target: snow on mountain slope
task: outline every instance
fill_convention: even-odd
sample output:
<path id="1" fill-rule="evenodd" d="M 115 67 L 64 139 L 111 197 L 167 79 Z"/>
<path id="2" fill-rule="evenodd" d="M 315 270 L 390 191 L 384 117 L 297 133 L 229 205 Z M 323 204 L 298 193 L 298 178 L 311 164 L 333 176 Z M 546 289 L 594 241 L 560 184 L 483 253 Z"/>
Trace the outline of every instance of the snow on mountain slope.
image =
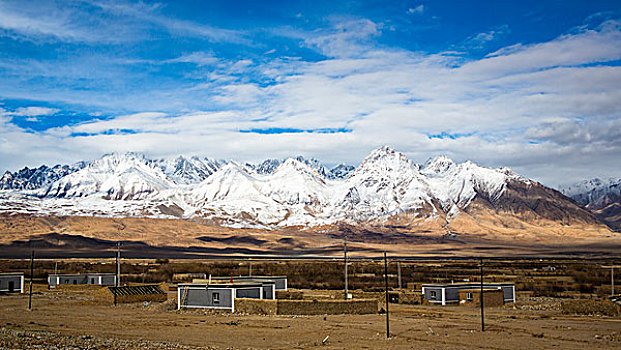
<path id="1" fill-rule="evenodd" d="M 268 200 L 262 194 L 256 183 L 257 180 L 240 165 L 234 162 L 230 162 L 191 190 L 189 194 L 189 200 L 196 203 L 203 204 L 224 200 L 234 200 L 252 198 L 258 200 Z"/>
<path id="2" fill-rule="evenodd" d="M 586 180 L 570 185 L 562 187 L 559 190 L 564 194 L 590 209 L 595 210 L 601 209 L 613 203 L 621 203 L 621 178 L 611 178 L 603 180 L 596 178 L 590 180 Z"/>
<path id="3" fill-rule="evenodd" d="M 470 213 L 471 204 L 508 215 L 520 212 L 523 218 L 544 218 L 569 222 L 566 217 L 585 217 L 581 222 L 593 222 L 588 214 L 561 194 L 520 176 L 506 168 L 495 169 L 485 168 L 470 162 L 458 164 L 444 156 L 431 159 L 422 166 L 414 163 L 403 154 L 388 147 L 380 147 L 369 154 L 355 170 L 341 167 L 342 172 L 329 171 L 317 161 L 299 157 L 266 161 L 256 166 L 195 157 L 151 160 L 140 154 L 132 153 L 107 155 L 35 192 L 0 191 L 0 213 L 9 212 L 67 215 L 119 215 L 192 218 L 227 226 L 248 227 L 311 226 L 347 223 L 378 223 L 398 216 L 400 225 L 408 225 L 418 220 L 452 220 L 465 211 Z"/>
<path id="4" fill-rule="evenodd" d="M 356 221 L 366 220 L 393 215 L 406 211 L 421 208 L 424 203 L 431 203 L 429 188 L 423 176 L 419 173 L 417 165 L 412 162 L 403 154 L 395 151 L 388 147 L 381 147 L 370 153 L 356 170 L 344 181 L 335 185 L 333 205 L 334 217 L 338 220 Z"/>
<path id="5" fill-rule="evenodd" d="M 51 168 L 45 165 L 31 169 L 27 167 L 13 173 L 7 170 L 0 179 L 0 190 L 33 190 L 47 185 L 65 176 L 81 169 L 85 167 L 88 164 L 84 162 L 79 162 L 72 165 L 56 165 Z"/>
<path id="6" fill-rule="evenodd" d="M 333 179 L 344 179 L 348 177 L 355 169 L 355 167 L 350 165 L 347 165 L 342 163 L 329 170 Z"/>
<path id="7" fill-rule="evenodd" d="M 469 161 L 459 164 L 455 164 L 452 160 L 445 156 L 439 156 L 428 161 L 420 172 L 425 175 L 431 189 L 433 196 L 441 202 L 443 209 L 449 212 L 455 212 L 456 208 L 465 208 L 474 199 L 477 194 L 482 194 L 492 200 L 497 200 L 503 193 L 509 180 L 519 181 L 527 183 L 529 180 L 521 177 L 507 169 L 492 169 L 479 166 Z"/>
<path id="8" fill-rule="evenodd" d="M 41 189 L 38 193 L 44 197 L 58 197 L 62 198 L 73 197 L 99 196 L 105 199 L 121 200 L 140 199 L 146 199 L 151 195 L 165 189 L 171 188 L 176 185 L 158 168 L 151 166 L 143 155 L 135 153 L 115 154 L 106 155 L 99 159 L 94 161 L 84 168 L 68 175 L 53 183 L 49 187 Z"/>
<path id="9" fill-rule="evenodd" d="M 271 174 L 282 164 L 288 160 L 292 159 L 304 164 L 326 179 L 344 179 L 349 173 L 355 169 L 353 166 L 342 164 L 330 170 L 323 165 L 320 161 L 314 158 L 307 159 L 302 156 L 297 156 L 292 158 L 286 158 L 281 160 L 275 159 L 268 159 L 255 166 L 250 166 L 259 174 L 266 175 Z"/>
<path id="10" fill-rule="evenodd" d="M 611 178 L 603 180 L 594 177 L 594 179 L 582 181 L 568 186 L 561 187 L 559 190 L 564 194 L 590 210 L 610 227 L 621 232 L 621 178 Z"/>
<path id="11" fill-rule="evenodd" d="M 179 156 L 178 157 L 172 158 L 157 159 L 149 162 L 151 164 L 159 168 L 172 180 L 178 184 L 195 184 L 204 180 L 215 172 L 225 164 L 225 161 L 208 158 L 202 158 L 194 156 L 190 158 Z"/>
<path id="12" fill-rule="evenodd" d="M 271 175 L 265 175 L 249 173 L 244 166 L 231 162 L 194 188 L 189 195 L 187 202 L 196 208 L 194 212 L 203 217 L 215 217 L 219 219 L 223 216 L 229 216 L 243 213 L 247 220 L 253 223 L 291 225 L 308 224 L 311 220 L 308 216 L 320 210 L 321 206 L 327 202 L 328 194 L 325 180 L 307 165 L 293 158 L 289 158 L 275 169 Z"/>

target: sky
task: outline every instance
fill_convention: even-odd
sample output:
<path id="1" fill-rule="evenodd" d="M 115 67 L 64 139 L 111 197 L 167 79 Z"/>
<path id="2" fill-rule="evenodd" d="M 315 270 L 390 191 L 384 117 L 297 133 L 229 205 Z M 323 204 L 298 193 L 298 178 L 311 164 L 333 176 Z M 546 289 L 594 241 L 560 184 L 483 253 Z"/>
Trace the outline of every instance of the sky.
<path id="1" fill-rule="evenodd" d="M 344 162 L 355 166 L 374 148 L 387 144 L 420 164 L 433 156 L 446 155 L 459 162 L 471 160 L 485 167 L 507 167 L 552 187 L 592 177 L 621 177 L 621 3 L 617 1 L 226 1 L 12 1 L 0 0 L 0 171 L 96 159 L 104 153 L 134 151 L 153 157 L 192 155 L 251 162 L 297 155 L 317 158 L 328 166 Z"/>

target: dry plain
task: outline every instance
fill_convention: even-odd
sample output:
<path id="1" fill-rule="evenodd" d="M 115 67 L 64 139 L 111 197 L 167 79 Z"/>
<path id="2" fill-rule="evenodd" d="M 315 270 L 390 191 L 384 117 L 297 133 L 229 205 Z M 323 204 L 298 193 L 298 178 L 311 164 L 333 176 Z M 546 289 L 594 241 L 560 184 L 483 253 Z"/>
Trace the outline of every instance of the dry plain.
<path id="1" fill-rule="evenodd" d="M 122 348 L 199 349 L 203 348 L 288 349 L 320 347 L 332 349 L 410 349 L 582 349 L 590 347 L 600 349 L 619 349 L 621 345 L 621 319 L 617 317 L 563 315 L 557 310 L 537 310 L 519 301 L 515 306 L 486 309 L 486 332 L 480 332 L 479 310 L 470 308 L 391 304 L 390 321 L 391 339 L 385 339 L 385 314 L 357 315 L 275 316 L 206 313 L 202 311 L 176 311 L 170 302 L 150 305 L 132 304 L 116 306 L 96 304 L 93 300 L 91 291 L 69 290 L 48 290 L 46 286 L 37 284 L 34 290 L 32 311 L 26 311 L 27 294 L 0 296 L 0 349 L 36 348 L 41 349 L 86 348 L 109 349 Z"/>

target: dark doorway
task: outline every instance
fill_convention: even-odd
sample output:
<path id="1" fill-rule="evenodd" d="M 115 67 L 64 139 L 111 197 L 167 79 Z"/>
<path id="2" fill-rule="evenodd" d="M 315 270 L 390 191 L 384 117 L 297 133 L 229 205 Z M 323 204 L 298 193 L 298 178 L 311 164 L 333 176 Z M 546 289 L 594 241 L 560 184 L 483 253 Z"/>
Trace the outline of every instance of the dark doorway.
<path id="1" fill-rule="evenodd" d="M 14 292 L 15 287 L 14 282 L 15 281 L 9 281 L 8 284 L 8 292 Z"/>

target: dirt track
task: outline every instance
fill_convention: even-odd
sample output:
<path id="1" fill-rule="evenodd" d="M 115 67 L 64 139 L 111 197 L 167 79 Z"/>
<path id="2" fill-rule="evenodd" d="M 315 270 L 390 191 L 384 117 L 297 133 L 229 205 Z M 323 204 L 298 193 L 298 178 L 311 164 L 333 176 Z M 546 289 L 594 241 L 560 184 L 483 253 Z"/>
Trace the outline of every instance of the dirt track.
<path id="1" fill-rule="evenodd" d="M 508 309 L 487 309 L 487 332 L 480 333 L 480 320 L 476 309 L 449 307 L 391 305 L 390 325 L 392 338 L 385 340 L 385 315 L 368 315 L 306 316 L 301 317 L 222 314 L 206 314 L 200 311 L 182 312 L 167 309 L 167 304 L 154 304 L 145 308 L 141 305 L 125 305 L 117 307 L 93 304 L 89 292 L 65 291 L 49 291 L 43 286 L 37 286 L 33 301 L 34 311 L 26 311 L 27 295 L 0 296 L 0 348 L 16 349 L 31 348 L 95 348 L 102 349 L 125 348 L 160 348 L 165 349 L 188 348 L 268 348 L 285 349 L 321 346 L 336 349 L 366 348 L 371 349 L 383 348 L 468 349 L 583 349 L 589 347 L 601 349 L 617 349 L 621 347 L 621 318 L 564 316 L 552 311 L 533 311 Z M 327 335 L 329 340 L 322 344 Z"/>

